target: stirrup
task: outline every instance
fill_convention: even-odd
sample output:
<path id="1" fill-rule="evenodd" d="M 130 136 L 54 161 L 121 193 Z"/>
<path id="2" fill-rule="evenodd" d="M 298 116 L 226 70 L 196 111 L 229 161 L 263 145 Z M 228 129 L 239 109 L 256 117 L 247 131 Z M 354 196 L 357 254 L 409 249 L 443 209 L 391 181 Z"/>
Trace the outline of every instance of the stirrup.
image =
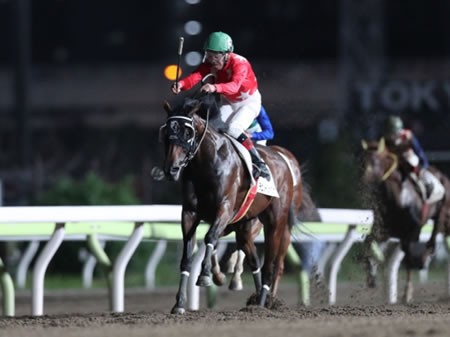
<path id="1" fill-rule="evenodd" d="M 253 175 L 255 179 L 256 179 L 261 176 L 262 177 L 268 179 L 266 180 L 270 180 L 270 174 L 267 167 L 265 163 L 261 162 L 255 162 L 257 163 L 253 163 Z"/>

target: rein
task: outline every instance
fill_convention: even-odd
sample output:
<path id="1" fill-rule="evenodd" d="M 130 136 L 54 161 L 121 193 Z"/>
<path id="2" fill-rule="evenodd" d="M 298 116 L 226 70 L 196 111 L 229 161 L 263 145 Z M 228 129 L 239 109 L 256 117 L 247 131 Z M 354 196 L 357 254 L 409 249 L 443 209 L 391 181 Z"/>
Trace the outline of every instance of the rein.
<path id="1" fill-rule="evenodd" d="M 383 175 L 382 177 L 382 181 L 384 181 L 388 179 L 397 168 L 398 166 L 398 159 L 396 155 L 391 153 L 386 154 L 392 159 L 392 163 L 390 167 L 388 169 Z"/>
<path id="2" fill-rule="evenodd" d="M 208 131 L 209 121 L 209 109 L 207 109 L 207 113 L 205 127 L 204 131 L 194 151 L 189 153 L 188 157 L 188 161 L 192 160 L 192 159 L 197 153 L 206 135 L 207 129 Z"/>

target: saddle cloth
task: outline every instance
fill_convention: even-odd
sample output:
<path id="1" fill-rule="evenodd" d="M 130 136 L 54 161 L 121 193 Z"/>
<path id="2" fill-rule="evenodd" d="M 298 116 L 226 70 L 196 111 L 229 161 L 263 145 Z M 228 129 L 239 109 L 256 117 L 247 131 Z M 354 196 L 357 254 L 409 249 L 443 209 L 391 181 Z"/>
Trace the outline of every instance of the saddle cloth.
<path id="1" fill-rule="evenodd" d="M 268 167 L 270 175 L 270 180 L 262 177 L 258 177 L 257 188 L 257 193 L 259 193 L 274 197 L 279 197 L 270 168 Z M 226 134 L 243 160 L 247 169 L 250 174 L 252 182 L 251 183 L 252 187 L 256 182 L 253 176 L 252 171 L 252 164 L 251 157 L 249 152 L 242 144 L 232 137 Z"/>

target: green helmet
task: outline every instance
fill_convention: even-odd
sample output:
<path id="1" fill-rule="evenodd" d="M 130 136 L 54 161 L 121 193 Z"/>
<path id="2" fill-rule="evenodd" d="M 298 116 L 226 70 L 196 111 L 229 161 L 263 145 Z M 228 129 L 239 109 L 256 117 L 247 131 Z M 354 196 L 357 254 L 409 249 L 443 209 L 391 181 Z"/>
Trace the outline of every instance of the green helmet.
<path id="1" fill-rule="evenodd" d="M 231 38 L 228 34 L 221 32 L 212 32 L 207 39 L 204 44 L 204 51 L 225 52 L 232 52 L 234 48 L 233 46 L 233 42 Z"/>
<path id="2" fill-rule="evenodd" d="M 389 116 L 385 123 L 384 132 L 385 136 L 394 136 L 400 133 L 404 127 L 403 122 L 401 118 L 397 116 Z"/>

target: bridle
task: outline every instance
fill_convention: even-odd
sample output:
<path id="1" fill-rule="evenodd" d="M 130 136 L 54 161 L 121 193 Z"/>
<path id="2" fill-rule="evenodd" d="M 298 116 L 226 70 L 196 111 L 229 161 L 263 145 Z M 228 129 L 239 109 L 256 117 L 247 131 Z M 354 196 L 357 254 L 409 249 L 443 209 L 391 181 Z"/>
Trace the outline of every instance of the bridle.
<path id="1" fill-rule="evenodd" d="M 209 110 L 208 108 L 205 123 L 205 127 L 203 132 L 199 139 L 194 122 L 194 116 L 184 116 L 178 115 L 167 117 L 166 123 L 161 126 L 159 132 L 161 140 L 164 133 L 167 143 L 179 146 L 185 150 L 186 156 L 181 163 L 182 168 L 186 167 L 195 156 L 199 150 L 208 130 L 209 124 Z"/>
<path id="2" fill-rule="evenodd" d="M 397 169 L 398 165 L 398 158 L 395 154 L 391 153 L 389 153 L 386 155 L 392 159 L 392 163 L 391 165 L 386 171 L 383 175 L 381 179 L 384 181 L 388 179 L 393 173 Z"/>

